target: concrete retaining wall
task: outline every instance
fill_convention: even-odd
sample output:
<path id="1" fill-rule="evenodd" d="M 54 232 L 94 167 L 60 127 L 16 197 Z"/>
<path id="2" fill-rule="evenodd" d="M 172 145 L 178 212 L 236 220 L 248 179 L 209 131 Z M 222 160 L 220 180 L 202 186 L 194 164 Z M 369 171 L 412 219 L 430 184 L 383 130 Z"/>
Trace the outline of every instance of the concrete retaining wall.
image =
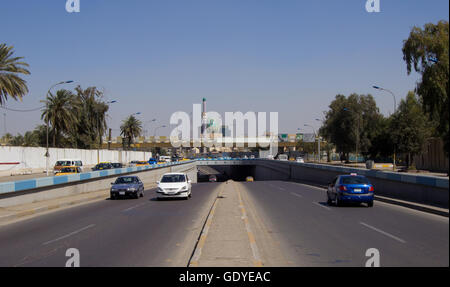
<path id="1" fill-rule="evenodd" d="M 135 173 L 143 181 L 144 185 L 152 185 L 156 183 L 164 173 L 171 172 L 183 172 L 187 173 L 192 182 L 196 184 L 197 176 L 197 170 L 195 162 L 186 162 L 182 163 L 170 163 L 145 167 L 134 167 L 93 172 L 66 176 L 41 178 L 30 180 L 5 183 L 0 183 L 0 193 L 11 195 L 17 192 L 18 196 L 9 197 L 0 199 L 0 207 L 5 207 L 35 202 L 67 196 L 109 189 L 110 183 L 114 181 L 116 177 L 122 174 Z M 30 193 L 23 193 L 30 190 Z M 37 189 L 43 189 L 41 192 Z"/>
<path id="2" fill-rule="evenodd" d="M 420 175 L 404 174 L 355 168 L 339 167 L 327 165 L 276 161 L 262 160 L 257 164 L 255 176 L 256 180 L 290 180 L 323 185 L 328 185 L 337 175 L 355 173 L 368 177 L 375 188 L 375 194 L 392 198 L 424 204 L 445 208 L 449 208 L 449 179 L 440 177 Z"/>
<path id="3" fill-rule="evenodd" d="M 51 148 L 49 150 L 50 157 L 49 160 L 49 165 L 51 170 L 58 159 L 81 159 L 86 166 L 97 164 L 99 162 L 106 161 L 128 163 L 133 160 L 148 160 L 151 156 L 151 152 L 124 151 L 110 150 L 98 150 L 69 149 Z M 47 149 L 40 147 L 22 147 L 0 146 L 0 175 L 18 166 L 14 164 L 4 164 L 7 163 L 22 163 L 21 166 L 33 169 L 34 170 L 45 170 L 46 164 L 46 159 L 44 156 Z"/>

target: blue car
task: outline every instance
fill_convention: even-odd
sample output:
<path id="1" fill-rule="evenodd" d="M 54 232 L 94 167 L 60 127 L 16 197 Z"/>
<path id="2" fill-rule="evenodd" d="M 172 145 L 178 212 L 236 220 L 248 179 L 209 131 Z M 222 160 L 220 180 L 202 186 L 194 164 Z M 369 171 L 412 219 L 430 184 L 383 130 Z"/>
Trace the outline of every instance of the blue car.
<path id="1" fill-rule="evenodd" d="M 343 203 L 366 203 L 369 207 L 373 207 L 374 193 L 374 187 L 365 176 L 354 174 L 348 175 L 340 175 L 335 178 L 328 186 L 327 193 L 327 202 L 330 206 L 334 202 L 335 206 L 339 206 Z"/>
<path id="2" fill-rule="evenodd" d="M 159 162 L 154 158 L 150 158 L 148 162 L 150 165 L 156 164 Z"/>

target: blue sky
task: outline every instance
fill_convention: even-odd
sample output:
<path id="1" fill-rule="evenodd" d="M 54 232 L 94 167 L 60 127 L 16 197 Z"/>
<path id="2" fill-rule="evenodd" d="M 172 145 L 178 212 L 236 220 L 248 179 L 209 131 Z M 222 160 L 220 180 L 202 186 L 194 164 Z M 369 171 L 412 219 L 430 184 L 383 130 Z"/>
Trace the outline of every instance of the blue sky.
<path id="1" fill-rule="evenodd" d="M 200 103 L 204 96 L 208 101 L 208 109 L 223 113 L 227 111 L 279 112 L 279 132 L 294 132 L 305 124 L 320 125 L 315 119 L 320 118 L 336 94 L 373 93 L 382 113 L 387 114 L 393 111 L 393 97 L 370 88 L 375 84 L 391 89 L 397 96 L 397 102 L 413 89 L 418 78 L 416 74 L 407 75 L 401 52 L 403 40 L 407 38 L 412 27 L 449 19 L 449 0 L 381 0 L 381 12 L 368 14 L 365 9 L 365 0 L 326 1 L 308 0 L 119 0 L 81 0 L 81 12 L 69 14 L 65 9 L 65 0 L 0 0 L 3 27 L 0 42 L 14 46 L 15 55 L 24 57 L 30 65 L 31 76 L 26 76 L 30 92 L 21 102 L 8 101 L 7 108 L 27 109 L 39 106 L 48 89 L 53 83 L 64 80 L 74 80 L 83 87 L 94 86 L 104 90 L 107 97 L 119 102 L 111 106 L 109 123 L 113 130 L 113 135 L 117 135 L 121 120 L 131 113 L 141 112 L 140 119 L 145 122 L 157 117 L 159 124 L 167 124 L 172 113 L 180 110 L 191 112 L 193 103 Z M 33 129 L 40 121 L 40 112 L 21 113 L 6 111 L 6 130 L 14 134 Z M 168 134 L 171 129 L 159 129 L 160 134 Z M 3 135 L 3 116 L 0 130 Z M 151 131 L 156 126 L 146 125 Z"/>

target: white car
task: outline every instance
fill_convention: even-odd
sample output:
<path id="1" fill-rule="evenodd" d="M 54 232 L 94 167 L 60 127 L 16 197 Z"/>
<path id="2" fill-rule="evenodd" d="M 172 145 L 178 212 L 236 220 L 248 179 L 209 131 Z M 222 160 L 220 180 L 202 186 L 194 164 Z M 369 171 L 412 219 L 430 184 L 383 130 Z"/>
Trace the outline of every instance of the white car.
<path id="1" fill-rule="evenodd" d="M 157 181 L 157 199 L 164 198 L 182 198 L 187 199 L 191 197 L 191 190 L 192 188 L 191 181 L 186 173 L 166 173 L 161 177 L 160 181 Z"/>
<path id="2" fill-rule="evenodd" d="M 296 160 L 296 162 L 303 163 L 304 163 L 304 161 L 303 157 L 297 157 Z"/>

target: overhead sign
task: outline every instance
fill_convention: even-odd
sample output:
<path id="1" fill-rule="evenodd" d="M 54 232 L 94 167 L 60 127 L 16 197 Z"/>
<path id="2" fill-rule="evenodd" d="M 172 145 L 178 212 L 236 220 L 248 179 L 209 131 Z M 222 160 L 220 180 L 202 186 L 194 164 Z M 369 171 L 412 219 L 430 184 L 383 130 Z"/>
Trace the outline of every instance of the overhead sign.
<path id="1" fill-rule="evenodd" d="M 315 142 L 315 135 L 313 132 L 312 134 L 310 133 L 308 134 L 303 134 L 303 141 L 306 142 L 310 143 L 311 142 Z"/>

